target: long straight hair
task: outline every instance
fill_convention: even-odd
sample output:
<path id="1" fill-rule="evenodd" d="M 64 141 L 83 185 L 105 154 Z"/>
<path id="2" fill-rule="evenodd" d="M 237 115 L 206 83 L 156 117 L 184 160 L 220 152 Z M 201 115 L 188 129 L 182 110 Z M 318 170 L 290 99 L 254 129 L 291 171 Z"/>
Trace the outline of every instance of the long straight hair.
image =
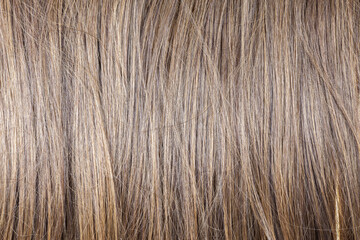
<path id="1" fill-rule="evenodd" d="M 359 145 L 360 129 L 359 58 L 360 2 L 356 0 L 59 0 L 0 0 L 0 239 L 9 239 L 300 239 L 360 239 L 360 166 Z"/>

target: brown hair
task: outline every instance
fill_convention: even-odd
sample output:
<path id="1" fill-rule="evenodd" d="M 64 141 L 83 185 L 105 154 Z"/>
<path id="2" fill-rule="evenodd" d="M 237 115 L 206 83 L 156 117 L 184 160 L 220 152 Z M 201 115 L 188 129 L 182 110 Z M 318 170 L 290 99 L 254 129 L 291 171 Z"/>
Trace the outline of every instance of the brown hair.
<path id="1" fill-rule="evenodd" d="M 352 0 L 120 0 L 0 0 L 0 238 L 5 239 L 360 239 L 359 78 L 359 36 L 360 2 Z"/>

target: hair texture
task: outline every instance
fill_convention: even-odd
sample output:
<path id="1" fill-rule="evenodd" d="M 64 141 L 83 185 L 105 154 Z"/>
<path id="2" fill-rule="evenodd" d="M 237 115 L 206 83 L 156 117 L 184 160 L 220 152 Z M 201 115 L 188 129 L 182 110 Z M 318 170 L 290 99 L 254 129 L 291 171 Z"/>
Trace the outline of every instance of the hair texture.
<path id="1" fill-rule="evenodd" d="M 359 73 L 360 2 L 355 0 L 0 0 L 0 239 L 9 239 L 255 239 L 360 239 L 360 114 Z"/>

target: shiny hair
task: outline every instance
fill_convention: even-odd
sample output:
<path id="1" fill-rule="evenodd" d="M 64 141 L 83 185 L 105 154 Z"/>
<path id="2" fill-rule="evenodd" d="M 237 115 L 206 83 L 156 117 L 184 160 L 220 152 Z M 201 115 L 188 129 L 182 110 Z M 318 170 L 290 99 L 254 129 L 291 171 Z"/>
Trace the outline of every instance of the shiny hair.
<path id="1" fill-rule="evenodd" d="M 359 70 L 360 2 L 355 0 L 50 0 L 0 0 L 0 239 L 322 239 L 360 239 Z"/>

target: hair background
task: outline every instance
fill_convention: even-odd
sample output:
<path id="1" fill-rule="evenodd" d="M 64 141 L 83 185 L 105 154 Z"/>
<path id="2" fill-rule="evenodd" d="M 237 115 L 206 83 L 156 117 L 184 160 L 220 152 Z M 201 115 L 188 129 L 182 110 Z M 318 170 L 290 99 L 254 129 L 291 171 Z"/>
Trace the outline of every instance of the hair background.
<path id="1" fill-rule="evenodd" d="M 78 0 L 0 0 L 0 235 L 2 239 L 360 239 L 359 78 L 359 26 L 360 2 L 353 0 L 165 0 Z"/>

